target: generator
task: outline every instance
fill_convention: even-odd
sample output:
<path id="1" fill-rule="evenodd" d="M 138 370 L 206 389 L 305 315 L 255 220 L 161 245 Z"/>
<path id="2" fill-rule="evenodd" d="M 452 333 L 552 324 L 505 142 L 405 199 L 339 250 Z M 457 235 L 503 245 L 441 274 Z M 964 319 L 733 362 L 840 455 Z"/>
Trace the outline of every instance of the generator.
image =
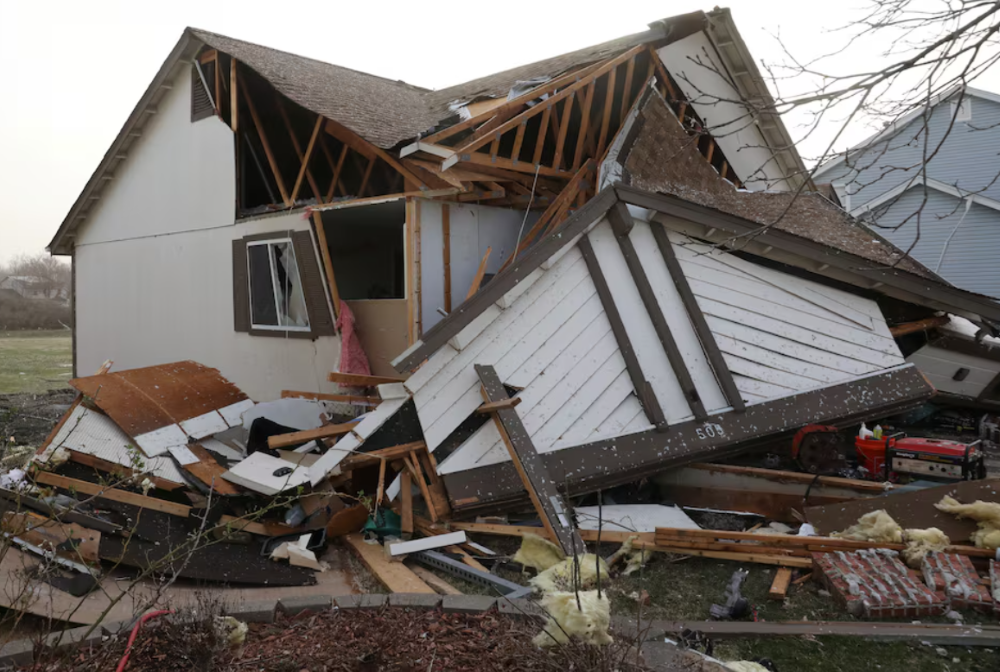
<path id="1" fill-rule="evenodd" d="M 953 481 L 978 480 L 986 477 L 986 468 L 984 456 L 979 440 L 969 444 L 939 439 L 901 437 L 887 440 L 885 452 L 884 473 L 885 480 L 895 480 L 890 478 L 892 474 L 909 476 L 932 480 Z"/>

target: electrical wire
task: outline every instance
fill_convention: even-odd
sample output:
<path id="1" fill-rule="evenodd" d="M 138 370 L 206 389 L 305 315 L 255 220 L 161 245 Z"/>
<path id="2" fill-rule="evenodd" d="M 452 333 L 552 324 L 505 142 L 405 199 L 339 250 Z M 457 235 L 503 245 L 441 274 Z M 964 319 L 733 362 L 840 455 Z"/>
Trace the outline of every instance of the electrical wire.
<path id="1" fill-rule="evenodd" d="M 534 176 L 532 187 L 527 208 L 520 227 L 511 262 L 512 263 L 516 261 L 524 227 L 532 205 L 535 193 L 541 162 L 536 167 L 536 172 Z"/>

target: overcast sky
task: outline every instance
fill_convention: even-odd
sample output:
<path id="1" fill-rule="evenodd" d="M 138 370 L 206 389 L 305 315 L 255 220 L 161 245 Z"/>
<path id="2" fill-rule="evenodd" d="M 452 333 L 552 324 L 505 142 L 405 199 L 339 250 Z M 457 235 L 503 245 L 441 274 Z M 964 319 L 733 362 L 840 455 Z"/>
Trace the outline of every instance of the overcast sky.
<path id="1" fill-rule="evenodd" d="M 144 2 L 103 0 L 0 0 L 0 63 L 4 63 L 4 90 L 0 111 L 0 264 L 18 253 L 42 252 L 185 26 L 193 26 L 430 88 L 438 88 L 645 29 L 648 22 L 690 11 L 712 9 L 712 3 L 692 0 L 621 0 L 608 4 L 508 0 L 493 4 L 418 3 L 410 1 L 344 2 L 325 0 L 274 0 Z M 850 0 L 842 7 L 812 1 L 730 0 L 729 5 L 741 33 L 758 62 L 778 61 L 782 54 L 772 35 L 779 31 L 789 49 L 804 59 L 837 48 L 844 38 L 826 32 L 848 18 L 851 6 L 860 6 L 864 0 Z M 871 67 L 871 55 L 857 50 L 837 56 L 843 71 Z M 857 127 L 845 140 L 857 141 L 869 134 L 870 128 Z M 795 120 L 786 120 L 793 137 L 797 137 Z"/>

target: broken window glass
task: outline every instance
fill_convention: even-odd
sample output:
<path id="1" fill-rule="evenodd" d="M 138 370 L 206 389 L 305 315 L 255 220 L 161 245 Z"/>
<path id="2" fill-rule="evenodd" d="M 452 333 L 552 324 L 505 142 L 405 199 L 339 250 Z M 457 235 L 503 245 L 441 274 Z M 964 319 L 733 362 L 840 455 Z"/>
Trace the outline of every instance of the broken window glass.
<path id="1" fill-rule="evenodd" d="M 308 330 L 309 326 L 301 280 L 291 241 L 287 239 L 248 243 L 247 251 L 252 327 L 258 329 Z"/>

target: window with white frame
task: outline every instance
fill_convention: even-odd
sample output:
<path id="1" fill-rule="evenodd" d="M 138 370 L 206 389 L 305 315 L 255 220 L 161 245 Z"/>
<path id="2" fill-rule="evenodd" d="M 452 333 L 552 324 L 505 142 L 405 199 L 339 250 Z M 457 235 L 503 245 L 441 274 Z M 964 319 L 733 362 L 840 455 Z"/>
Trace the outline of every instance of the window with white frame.
<path id="1" fill-rule="evenodd" d="M 291 238 L 247 242 L 247 255 L 251 324 L 253 329 L 292 331 L 309 331 L 309 322 L 302 284 Z"/>
<path id="2" fill-rule="evenodd" d="M 971 98 L 967 95 L 962 97 L 961 101 L 953 100 L 951 104 L 952 113 L 956 121 L 961 122 L 971 121 L 972 117 L 972 103 Z"/>

